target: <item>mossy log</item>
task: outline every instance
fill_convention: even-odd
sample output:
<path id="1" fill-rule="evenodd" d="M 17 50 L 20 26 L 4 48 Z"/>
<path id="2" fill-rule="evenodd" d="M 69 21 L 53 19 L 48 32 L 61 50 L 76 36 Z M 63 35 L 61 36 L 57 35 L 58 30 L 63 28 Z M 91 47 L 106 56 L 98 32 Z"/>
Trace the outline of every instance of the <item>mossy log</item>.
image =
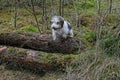
<path id="1" fill-rule="evenodd" d="M 19 70 L 24 71 L 25 70 L 35 73 L 42 73 L 42 75 L 46 72 L 51 71 L 55 71 L 56 69 L 54 66 L 47 62 L 46 62 L 39 56 L 35 53 L 30 52 L 23 55 L 23 54 L 18 53 L 14 52 L 14 53 L 11 52 L 6 49 L 5 48 L 4 52 L 0 52 L 0 64 L 3 64 L 4 65 L 6 69 Z"/>
<path id="2" fill-rule="evenodd" d="M 72 53 L 78 49 L 76 40 L 73 38 L 69 38 L 65 40 L 59 41 L 53 41 L 51 36 L 43 34 L 39 35 L 41 34 L 35 34 L 31 33 L 33 34 L 27 33 L 1 33 L 0 36 L 0 45 L 4 45 L 9 46 L 18 47 L 27 49 L 31 49 L 35 50 L 42 51 L 49 53 Z"/>

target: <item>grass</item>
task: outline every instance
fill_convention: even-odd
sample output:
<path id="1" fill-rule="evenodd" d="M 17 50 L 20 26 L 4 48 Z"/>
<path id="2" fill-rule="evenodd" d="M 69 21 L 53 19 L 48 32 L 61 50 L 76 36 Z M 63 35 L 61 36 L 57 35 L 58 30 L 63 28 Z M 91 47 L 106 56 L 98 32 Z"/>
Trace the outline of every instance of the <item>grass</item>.
<path id="1" fill-rule="evenodd" d="M 39 32 L 37 28 L 34 26 L 26 26 L 28 27 L 24 27 L 20 28 L 19 32 L 21 29 L 21 31 L 30 32 L 34 32 L 38 33 Z"/>
<path id="2" fill-rule="evenodd" d="M 42 80 L 55 80 L 59 79 L 61 80 L 68 79 L 66 80 L 73 79 L 80 79 L 84 80 L 85 77 L 85 80 L 96 80 L 96 78 L 100 80 L 106 80 L 104 79 L 110 80 L 114 80 L 112 79 L 119 80 L 120 78 L 120 69 L 119 71 L 120 66 L 120 62 L 119 57 L 109 57 L 104 54 L 99 54 L 98 57 L 97 61 L 94 64 L 95 56 L 95 51 L 90 51 L 79 54 L 76 55 L 72 54 L 68 55 L 56 54 L 49 54 L 42 52 L 36 52 L 41 55 L 38 56 L 42 56 L 42 60 L 45 60 L 45 62 L 48 62 L 53 65 L 59 68 L 57 69 L 59 70 L 52 72 L 47 72 L 44 76 L 40 76 L 40 74 L 31 73 L 31 72 L 23 70 L 10 70 L 6 69 L 3 65 L 0 65 L 0 78 L 3 80 L 3 79 L 10 80 Z M 21 49 L 15 49 L 18 50 L 20 54 L 26 53 L 27 50 Z M 61 72 L 62 71 L 64 72 Z M 81 76 L 83 77 L 80 77 Z"/>
<path id="3" fill-rule="evenodd" d="M 3 67 L 5 66 L 0 66 L 0 72 L 1 76 L 0 74 L 0 80 L 55 80 L 59 78 L 60 76 L 61 75 L 56 72 L 56 75 L 50 74 L 52 73 L 47 73 L 47 74 L 43 76 L 45 77 L 42 77 L 33 73 L 28 72 L 24 71 L 18 71 L 8 70 Z"/>

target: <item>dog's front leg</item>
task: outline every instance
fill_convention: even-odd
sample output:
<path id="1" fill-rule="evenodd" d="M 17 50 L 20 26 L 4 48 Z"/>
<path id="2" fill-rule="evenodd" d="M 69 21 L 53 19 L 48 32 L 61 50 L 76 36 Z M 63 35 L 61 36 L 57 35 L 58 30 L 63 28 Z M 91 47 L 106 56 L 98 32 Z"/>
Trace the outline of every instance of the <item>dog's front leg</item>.
<path id="1" fill-rule="evenodd" d="M 55 30 L 52 29 L 52 34 L 53 40 L 56 40 L 56 35 Z"/>
<path id="2" fill-rule="evenodd" d="M 73 30 L 71 28 L 70 33 L 70 37 L 73 37 L 74 33 L 73 35 Z"/>

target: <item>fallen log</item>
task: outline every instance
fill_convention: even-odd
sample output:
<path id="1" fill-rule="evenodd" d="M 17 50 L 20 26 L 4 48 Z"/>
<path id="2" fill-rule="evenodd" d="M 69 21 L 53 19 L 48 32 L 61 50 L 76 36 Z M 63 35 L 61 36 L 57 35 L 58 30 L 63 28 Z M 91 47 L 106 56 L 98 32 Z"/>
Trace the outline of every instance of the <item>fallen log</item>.
<path id="1" fill-rule="evenodd" d="M 2 65 L 3 64 L 4 65 L 6 69 L 18 70 L 22 71 L 26 70 L 34 73 L 41 73 L 43 75 L 47 72 L 51 71 L 55 71 L 56 69 L 53 64 L 52 66 L 50 63 L 43 61 L 43 59 L 35 53 L 34 54 L 34 50 L 33 52 L 25 53 L 24 55 L 20 53 L 14 52 L 16 53 L 9 52 L 11 51 L 6 50 L 5 52 L 0 53 L 0 64 Z"/>
<path id="2" fill-rule="evenodd" d="M 28 33 L 1 33 L 0 36 L 0 45 L 12 46 L 17 47 L 23 48 L 36 50 L 41 51 L 47 52 L 50 53 L 72 53 L 78 49 L 77 43 L 74 38 L 69 38 L 65 40 L 61 41 L 53 41 L 51 36 L 47 35 L 32 34 Z"/>

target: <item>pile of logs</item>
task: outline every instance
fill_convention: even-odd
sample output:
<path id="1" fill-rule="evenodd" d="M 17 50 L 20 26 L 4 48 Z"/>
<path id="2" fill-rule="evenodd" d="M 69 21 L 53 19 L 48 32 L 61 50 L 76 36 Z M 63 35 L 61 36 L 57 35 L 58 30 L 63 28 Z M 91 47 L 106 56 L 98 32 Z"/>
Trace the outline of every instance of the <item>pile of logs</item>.
<path id="1" fill-rule="evenodd" d="M 41 51 L 43 51 L 49 53 L 65 53 L 63 54 L 71 53 L 77 50 L 78 49 L 77 44 L 77 42 L 72 38 L 70 38 L 61 42 L 57 42 L 52 40 L 51 36 L 47 35 L 31 34 L 15 33 L 3 33 L 1 34 L 0 35 L 0 45 L 6 45 L 1 47 L 0 48 L 0 62 L 1 64 L 5 64 L 6 66 L 6 68 L 13 69 L 24 69 L 36 72 L 41 72 L 52 71 L 56 69 L 55 66 L 41 60 L 40 56 L 38 56 L 33 52 L 26 53 L 26 55 L 19 54 L 15 53 L 7 52 L 7 47 L 4 46 L 9 46 L 21 48 L 30 49 Z"/>

